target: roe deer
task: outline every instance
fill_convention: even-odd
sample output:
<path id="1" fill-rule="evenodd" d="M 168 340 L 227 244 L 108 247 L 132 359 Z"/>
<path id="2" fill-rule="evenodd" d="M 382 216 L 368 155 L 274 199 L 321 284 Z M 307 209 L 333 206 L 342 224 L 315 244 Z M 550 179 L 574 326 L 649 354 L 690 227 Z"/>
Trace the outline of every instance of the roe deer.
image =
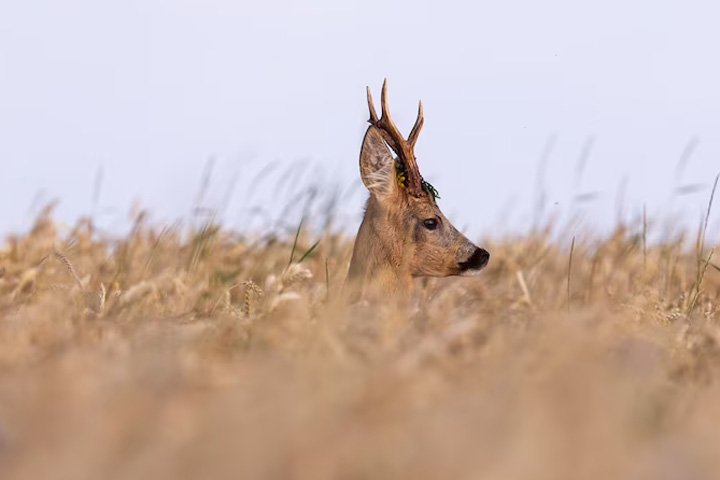
<path id="1" fill-rule="evenodd" d="M 382 86 L 381 103 L 382 116 L 378 119 L 368 86 L 367 97 L 370 116 L 368 128 L 362 144 L 359 163 L 362 180 L 370 194 L 355 243 L 347 281 L 353 298 L 381 294 L 404 293 L 410 290 L 413 277 L 422 276 L 442 277 L 456 275 L 470 275 L 479 271 L 489 262 L 489 252 L 473 244 L 448 221 L 436 205 L 437 191 L 420 176 L 414 152 L 414 147 L 424 122 L 422 103 L 420 101 L 417 119 L 407 139 L 403 138 L 391 119 L 387 104 L 387 78 Z M 388 146 L 398 155 L 395 159 Z"/>

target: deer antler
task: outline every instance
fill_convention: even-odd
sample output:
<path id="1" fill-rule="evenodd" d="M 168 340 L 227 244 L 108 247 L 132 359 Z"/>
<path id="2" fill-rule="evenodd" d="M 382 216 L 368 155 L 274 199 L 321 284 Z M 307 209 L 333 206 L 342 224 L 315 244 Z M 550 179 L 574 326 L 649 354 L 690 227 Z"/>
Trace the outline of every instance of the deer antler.
<path id="1" fill-rule="evenodd" d="M 422 187 L 422 181 L 414 152 L 414 147 L 424 122 L 422 102 L 419 103 L 418 115 L 415 123 L 407 140 L 403 138 L 390 116 L 387 104 L 387 78 L 383 83 L 381 97 L 381 106 L 382 116 L 378 120 L 369 87 L 367 87 L 367 97 L 370 114 L 369 124 L 379 129 L 384 139 L 395 152 L 403 163 L 407 174 L 407 188 L 409 193 L 418 198 L 427 194 Z"/>

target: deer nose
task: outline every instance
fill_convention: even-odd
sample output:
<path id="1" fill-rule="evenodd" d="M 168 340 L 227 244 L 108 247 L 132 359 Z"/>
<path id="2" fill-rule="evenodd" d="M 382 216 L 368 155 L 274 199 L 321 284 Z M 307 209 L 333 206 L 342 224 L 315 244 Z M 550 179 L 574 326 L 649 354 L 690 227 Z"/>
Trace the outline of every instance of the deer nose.
<path id="1" fill-rule="evenodd" d="M 489 260 L 490 255 L 489 252 L 481 248 L 476 248 L 475 250 L 468 260 L 460 263 L 461 271 L 474 270 L 478 270 L 486 266 Z"/>

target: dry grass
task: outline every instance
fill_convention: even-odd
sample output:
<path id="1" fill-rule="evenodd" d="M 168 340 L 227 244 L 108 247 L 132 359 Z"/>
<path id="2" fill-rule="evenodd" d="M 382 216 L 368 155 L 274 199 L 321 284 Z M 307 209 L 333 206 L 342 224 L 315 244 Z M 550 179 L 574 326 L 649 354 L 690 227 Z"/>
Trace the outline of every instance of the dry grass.
<path id="1" fill-rule="evenodd" d="M 490 265 L 477 279 L 418 280 L 417 304 L 413 312 L 358 306 L 346 309 L 336 303 L 349 261 L 352 239 L 327 233 L 305 261 L 288 266 L 295 232 L 279 238 L 249 239 L 210 225 L 189 233 L 145 225 L 141 217 L 129 237 L 105 241 L 86 220 L 61 236 L 47 213 L 27 235 L 9 238 L 0 247 L 0 477 L 4 479 L 225 478 L 352 479 L 465 479 L 718 478 L 720 465 L 720 274 L 708 259 L 710 250 L 699 251 L 682 238 L 647 244 L 647 221 L 633 231 L 621 227 L 603 240 L 578 234 L 571 246 L 542 233 L 484 244 L 492 254 Z M 298 259 L 318 240 L 300 233 L 294 258 Z"/>

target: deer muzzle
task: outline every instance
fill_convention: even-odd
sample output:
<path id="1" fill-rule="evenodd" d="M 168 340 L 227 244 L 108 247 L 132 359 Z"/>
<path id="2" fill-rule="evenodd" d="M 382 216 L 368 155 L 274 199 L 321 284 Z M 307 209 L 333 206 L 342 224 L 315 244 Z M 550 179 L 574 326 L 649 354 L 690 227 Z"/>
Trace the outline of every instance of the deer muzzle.
<path id="1" fill-rule="evenodd" d="M 488 251 L 479 247 L 475 247 L 471 254 L 466 260 L 459 262 L 459 264 L 461 275 L 471 275 L 478 272 L 488 264 L 490 255 Z"/>

